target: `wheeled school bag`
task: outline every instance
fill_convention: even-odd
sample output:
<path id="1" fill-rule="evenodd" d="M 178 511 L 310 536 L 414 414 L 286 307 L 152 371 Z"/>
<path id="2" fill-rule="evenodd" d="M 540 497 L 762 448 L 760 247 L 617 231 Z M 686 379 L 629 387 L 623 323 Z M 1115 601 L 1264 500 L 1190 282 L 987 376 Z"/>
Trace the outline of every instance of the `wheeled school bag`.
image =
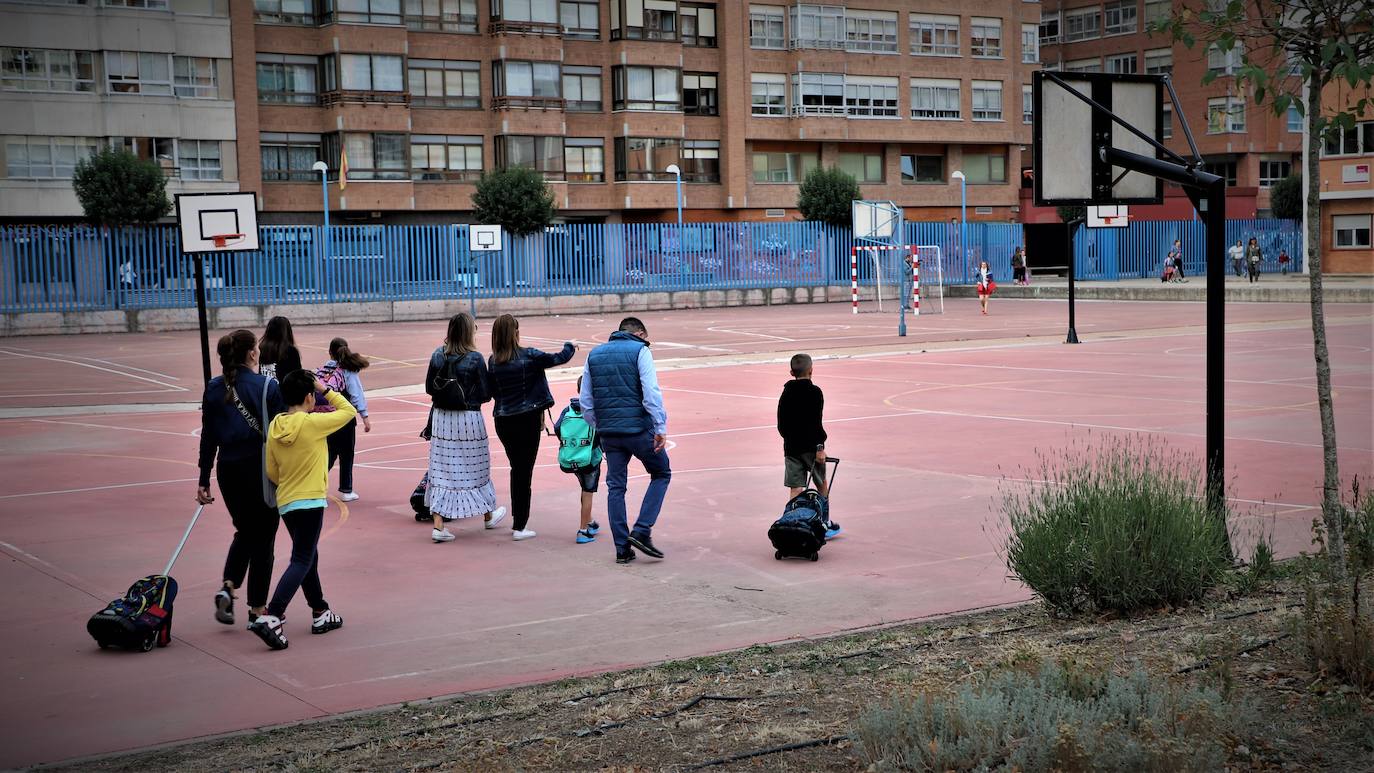
<path id="1" fill-rule="evenodd" d="M 429 483 L 428 478 L 428 473 L 426 473 L 414 490 L 410 498 L 410 503 L 415 514 L 415 521 L 423 523 L 429 523 L 432 519 L 430 510 L 426 504 L 426 494 Z"/>
<path id="2" fill-rule="evenodd" d="M 112 601 L 88 620 L 87 629 L 100 648 L 115 647 L 146 652 L 170 644 L 174 605 L 178 590 L 177 582 L 169 574 L 204 508 L 200 504 L 163 573 L 146 576 L 134 582 L 123 597 Z"/>
<path id="3" fill-rule="evenodd" d="M 815 489 L 809 487 L 790 500 L 785 507 L 782 516 L 769 527 L 768 536 L 775 550 L 774 556 L 777 561 L 789 557 L 805 558 L 815 562 L 819 559 L 819 551 L 826 543 L 826 526 L 829 521 L 828 500 Z M 833 462 L 838 469 L 839 458 L 829 458 L 826 463 Z M 833 487 L 834 474 L 830 479 Z M 813 482 L 808 476 L 808 484 Z"/>
<path id="4" fill-rule="evenodd" d="M 601 465 L 604 454 L 597 440 L 595 431 L 586 420 L 582 412 L 570 410 L 559 425 L 558 433 L 560 444 L 558 458 L 560 469 L 564 472 L 573 473 L 597 468 Z"/>

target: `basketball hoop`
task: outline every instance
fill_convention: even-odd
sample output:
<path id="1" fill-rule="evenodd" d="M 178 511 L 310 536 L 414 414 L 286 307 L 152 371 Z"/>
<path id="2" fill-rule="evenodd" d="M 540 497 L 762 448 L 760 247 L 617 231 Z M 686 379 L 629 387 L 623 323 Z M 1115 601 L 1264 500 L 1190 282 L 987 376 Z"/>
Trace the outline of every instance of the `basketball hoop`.
<path id="1" fill-rule="evenodd" d="M 215 248 L 224 248 L 231 240 L 236 241 L 241 240 L 245 234 L 237 233 L 239 234 L 216 234 L 209 237 Z"/>

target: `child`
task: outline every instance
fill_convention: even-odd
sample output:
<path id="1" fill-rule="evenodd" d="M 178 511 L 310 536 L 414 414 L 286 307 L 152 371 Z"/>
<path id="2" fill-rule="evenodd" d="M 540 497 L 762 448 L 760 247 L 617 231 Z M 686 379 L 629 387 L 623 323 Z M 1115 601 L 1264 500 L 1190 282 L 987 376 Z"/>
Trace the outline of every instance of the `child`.
<path id="1" fill-rule="evenodd" d="M 260 616 L 249 626 L 272 650 L 284 649 L 289 645 L 283 628 L 286 608 L 298 590 L 303 590 L 312 611 L 311 634 L 323 634 L 342 626 L 343 622 L 324 599 L 318 571 L 318 542 L 321 533 L 328 481 L 326 437 L 355 419 L 356 411 L 346 398 L 326 386 L 309 371 L 300 370 L 286 375 L 279 387 L 288 411 L 272 419 L 268 435 L 266 462 L 268 478 L 277 484 L 278 511 L 291 537 L 292 547 L 289 565 L 279 580 L 265 615 Z M 336 409 L 331 412 L 313 412 L 317 391 Z"/>
<path id="2" fill-rule="evenodd" d="M 554 431 L 560 440 L 559 463 L 562 470 L 576 475 L 581 488 L 580 509 L 580 526 L 576 534 L 576 544 L 586 544 L 594 541 L 599 530 L 599 524 L 590 518 L 594 495 L 598 488 L 603 456 L 599 437 L 583 416 L 579 399 L 575 395 L 554 424 Z M 577 392 L 581 393 L 582 379 L 580 375 L 577 380 Z"/>
<path id="3" fill-rule="evenodd" d="M 1291 259 L 1284 249 L 1281 249 L 1277 259 L 1283 275 L 1287 275 L 1289 266 Z"/>
<path id="4" fill-rule="evenodd" d="M 824 401 L 823 391 L 812 382 L 813 364 L 812 358 L 803 352 L 791 357 L 790 368 L 793 380 L 785 384 L 777 409 L 777 428 L 783 439 L 784 461 L 784 485 L 789 487 L 791 497 L 795 497 L 806 488 L 810 480 L 814 480 L 818 491 L 823 497 L 828 497 L 825 446 L 827 435 L 822 425 Z M 832 538 L 842 530 L 837 523 L 828 520 L 826 538 Z"/>
<path id="5" fill-rule="evenodd" d="M 368 416 L 365 392 L 359 376 L 360 371 L 368 367 L 370 363 L 365 357 L 351 351 L 346 340 L 340 337 L 332 339 L 329 346 L 330 360 L 317 372 L 321 382 L 334 387 L 336 392 L 341 392 L 356 410 L 364 425 L 364 432 L 370 432 L 371 427 Z M 353 419 L 336 432 L 328 437 L 328 465 L 331 471 L 337 459 L 340 464 L 339 485 L 340 499 L 345 502 L 355 501 L 360 497 L 353 491 L 353 471 L 356 443 L 357 420 Z"/>

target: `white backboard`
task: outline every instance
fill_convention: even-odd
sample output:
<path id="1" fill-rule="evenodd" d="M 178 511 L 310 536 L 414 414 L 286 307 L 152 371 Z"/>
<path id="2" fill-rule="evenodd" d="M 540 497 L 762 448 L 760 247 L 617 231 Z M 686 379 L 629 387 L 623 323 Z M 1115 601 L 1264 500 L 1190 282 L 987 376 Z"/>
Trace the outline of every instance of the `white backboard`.
<path id="1" fill-rule="evenodd" d="M 471 252 L 490 251 L 500 251 L 502 247 L 502 228 L 498 225 L 469 225 L 469 248 Z"/>
<path id="2" fill-rule="evenodd" d="M 176 210 L 183 252 L 188 254 L 224 252 L 255 251 L 259 249 L 259 235 L 257 221 L 257 197 L 255 192 L 180 194 L 176 196 Z M 222 246 L 216 246 L 215 236 L 225 237 Z"/>
<path id="3" fill-rule="evenodd" d="M 852 204 L 852 217 L 854 237 L 875 240 L 890 240 L 897 231 L 902 220 L 902 209 L 890 201 L 876 201 L 854 200 Z"/>
<path id="4" fill-rule="evenodd" d="M 1129 220 L 1128 207 L 1124 205 L 1099 205 L 1087 207 L 1087 216 L 1086 225 L 1090 228 L 1123 228 L 1128 226 Z"/>

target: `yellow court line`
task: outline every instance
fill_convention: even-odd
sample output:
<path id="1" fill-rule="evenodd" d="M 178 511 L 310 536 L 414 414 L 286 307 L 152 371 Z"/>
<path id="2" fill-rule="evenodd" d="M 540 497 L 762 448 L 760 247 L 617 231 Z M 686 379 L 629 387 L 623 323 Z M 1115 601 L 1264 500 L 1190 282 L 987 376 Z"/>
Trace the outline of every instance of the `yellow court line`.
<path id="1" fill-rule="evenodd" d="M 340 511 L 340 515 L 339 520 L 320 536 L 320 540 L 324 540 L 339 530 L 349 519 L 349 509 L 346 503 L 331 495 L 327 497 L 327 500 L 337 505 Z"/>

